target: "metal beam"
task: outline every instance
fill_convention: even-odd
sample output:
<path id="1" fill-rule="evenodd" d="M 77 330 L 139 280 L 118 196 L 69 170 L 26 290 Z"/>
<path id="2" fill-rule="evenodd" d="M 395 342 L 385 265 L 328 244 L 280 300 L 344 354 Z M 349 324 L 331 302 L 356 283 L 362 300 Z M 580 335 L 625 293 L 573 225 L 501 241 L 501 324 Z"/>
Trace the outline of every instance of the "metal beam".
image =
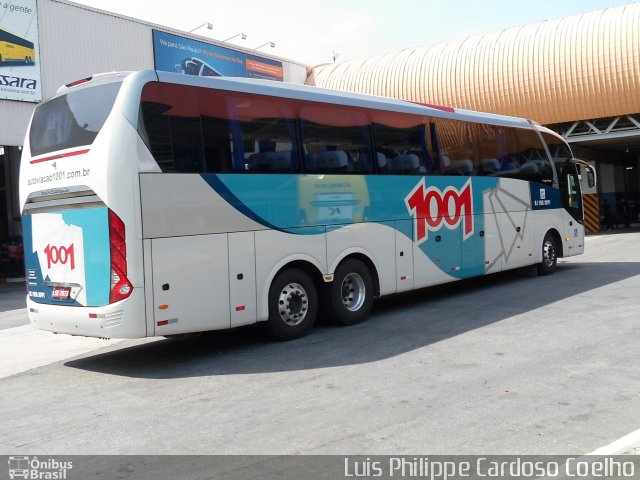
<path id="1" fill-rule="evenodd" d="M 586 135 L 578 135 L 569 137 L 564 139 L 569 143 L 573 143 L 590 142 L 601 140 L 618 139 L 623 139 L 636 138 L 640 139 L 640 129 L 635 130 L 629 130 L 617 132 Z"/>
<path id="2" fill-rule="evenodd" d="M 640 138 L 640 114 L 630 114 L 613 117 L 585 120 L 581 120 L 569 123 L 559 124 L 548 126 L 563 136 L 566 141 L 570 143 L 578 143 L 620 139 Z"/>

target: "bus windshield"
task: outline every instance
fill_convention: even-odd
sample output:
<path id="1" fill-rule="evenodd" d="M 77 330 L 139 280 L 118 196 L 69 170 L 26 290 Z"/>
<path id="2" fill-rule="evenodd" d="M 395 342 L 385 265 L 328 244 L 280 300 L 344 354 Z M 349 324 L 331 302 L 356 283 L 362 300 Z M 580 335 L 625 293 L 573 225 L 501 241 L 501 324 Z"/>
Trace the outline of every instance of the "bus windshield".
<path id="1" fill-rule="evenodd" d="M 59 150 L 91 144 L 102 127 L 111 110 L 121 85 L 121 81 L 70 92 L 54 98 L 38 106 L 35 111 L 29 138 L 32 156 L 44 154 Z"/>

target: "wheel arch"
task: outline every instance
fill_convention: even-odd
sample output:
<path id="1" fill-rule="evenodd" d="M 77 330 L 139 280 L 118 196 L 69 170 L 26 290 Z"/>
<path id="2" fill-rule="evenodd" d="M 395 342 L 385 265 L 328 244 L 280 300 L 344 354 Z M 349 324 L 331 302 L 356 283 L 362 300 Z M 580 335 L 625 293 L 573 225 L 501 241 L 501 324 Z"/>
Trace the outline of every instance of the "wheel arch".
<path id="1" fill-rule="evenodd" d="M 547 234 L 553 235 L 552 236 L 556 244 L 557 254 L 558 257 L 562 257 L 564 256 L 563 251 L 563 245 L 562 238 L 559 232 L 555 227 L 550 227 L 547 231 L 543 237 L 543 241 Z"/>

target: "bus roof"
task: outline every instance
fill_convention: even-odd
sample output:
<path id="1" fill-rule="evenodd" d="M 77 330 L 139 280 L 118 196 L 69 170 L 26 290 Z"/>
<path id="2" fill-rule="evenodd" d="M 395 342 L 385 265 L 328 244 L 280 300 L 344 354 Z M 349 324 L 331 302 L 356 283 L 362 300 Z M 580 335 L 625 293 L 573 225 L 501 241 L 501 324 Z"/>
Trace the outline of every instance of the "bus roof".
<path id="1" fill-rule="evenodd" d="M 88 88 L 99 83 L 119 81 L 126 77 L 140 88 L 145 84 L 152 81 L 257 94 L 293 99 L 392 111 L 419 115 L 462 120 L 504 126 L 527 128 L 537 128 L 536 123 L 528 119 L 462 109 L 424 104 L 386 97 L 334 90 L 312 86 L 269 80 L 238 77 L 205 77 L 153 70 L 143 70 L 134 72 L 113 72 L 95 75 L 71 83 L 59 88 L 56 95 L 62 95 L 75 88 Z M 131 118 L 135 118 L 138 110 L 138 106 L 129 106 Z"/>
<path id="2" fill-rule="evenodd" d="M 446 118 L 453 118 L 463 120 L 509 126 L 532 128 L 535 124 L 528 119 L 462 109 L 423 104 L 386 97 L 326 89 L 318 87 L 270 80 L 235 77 L 199 77 L 161 71 L 156 71 L 159 81 L 163 82 L 181 84 L 267 95 L 280 96 L 286 98 L 305 100 L 369 108 L 373 108 Z"/>

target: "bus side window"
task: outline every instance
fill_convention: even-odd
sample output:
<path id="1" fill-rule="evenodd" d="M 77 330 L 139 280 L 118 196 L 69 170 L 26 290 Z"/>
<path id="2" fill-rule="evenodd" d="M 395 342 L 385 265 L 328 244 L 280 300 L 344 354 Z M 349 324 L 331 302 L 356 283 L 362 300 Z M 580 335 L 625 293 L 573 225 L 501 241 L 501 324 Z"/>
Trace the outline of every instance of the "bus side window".
<path id="1" fill-rule="evenodd" d="M 233 149 L 231 129 L 227 107 L 225 92 L 212 89 L 202 89 L 198 91 L 205 157 L 206 171 L 214 173 L 225 173 L 237 171 L 244 171 L 244 165 L 234 165 L 233 158 Z"/>
<path id="2" fill-rule="evenodd" d="M 350 107 L 329 107 L 303 103 L 300 109 L 300 128 L 304 153 L 304 171 L 310 173 L 333 174 L 368 173 L 373 171 L 373 157 L 370 150 L 370 138 L 368 120 L 364 114 Z"/>
<path id="3" fill-rule="evenodd" d="M 504 145 L 505 149 L 502 153 L 505 160 L 500 176 L 502 176 L 551 185 L 553 182 L 553 167 L 544 149 L 544 146 L 535 130 L 527 128 L 511 128 L 506 131 L 507 140 Z"/>
<path id="4" fill-rule="evenodd" d="M 294 173 L 299 171 L 293 101 L 288 101 L 284 99 L 276 99 L 263 95 L 241 94 L 229 94 L 227 99 L 228 117 L 230 119 L 234 162 L 237 170 L 241 167 L 244 171 L 252 173 Z"/>
<path id="5" fill-rule="evenodd" d="M 163 172 L 174 173 L 198 173 L 204 170 L 201 122 L 198 102 L 197 89 L 193 87 L 155 82 L 145 85 L 142 95 L 142 116 L 149 149 Z"/>
<path id="6" fill-rule="evenodd" d="M 261 118 L 248 122 L 241 122 L 240 127 L 243 147 L 244 161 L 248 171 L 278 173 L 290 173 L 298 171 L 297 154 L 294 146 L 295 132 L 294 123 L 291 119 L 275 118 Z"/>
<path id="7" fill-rule="evenodd" d="M 226 173 L 234 171 L 232 160 L 231 135 L 228 121 L 223 118 L 215 118 L 202 116 L 202 120 L 203 139 L 206 167 L 206 172 L 215 172 Z"/>
<path id="8" fill-rule="evenodd" d="M 204 171 L 203 156 L 203 147 L 200 120 L 199 115 L 193 118 L 181 117 L 174 117 L 170 118 L 170 124 L 173 147 L 174 167 L 176 173 L 198 173 Z"/>
<path id="9" fill-rule="evenodd" d="M 477 157 L 478 159 L 476 132 L 474 125 L 468 122 L 447 119 L 437 118 L 432 120 L 436 123 L 431 129 L 433 136 L 434 148 L 438 153 L 438 168 L 434 173 L 443 175 L 454 176 L 463 176 L 474 175 L 476 171 Z"/>
<path id="10" fill-rule="evenodd" d="M 385 157 L 378 159 L 378 170 L 387 174 L 428 174 L 431 169 L 428 140 L 423 116 L 386 112 L 376 112 L 373 116 L 373 128 L 376 153 Z"/>
<path id="11" fill-rule="evenodd" d="M 143 101 L 141 106 L 144 128 L 146 135 L 146 140 L 149 150 L 163 172 L 168 170 L 171 166 L 173 162 L 173 155 L 170 130 L 168 117 L 163 114 L 172 107 L 166 104 L 148 101 Z"/>

